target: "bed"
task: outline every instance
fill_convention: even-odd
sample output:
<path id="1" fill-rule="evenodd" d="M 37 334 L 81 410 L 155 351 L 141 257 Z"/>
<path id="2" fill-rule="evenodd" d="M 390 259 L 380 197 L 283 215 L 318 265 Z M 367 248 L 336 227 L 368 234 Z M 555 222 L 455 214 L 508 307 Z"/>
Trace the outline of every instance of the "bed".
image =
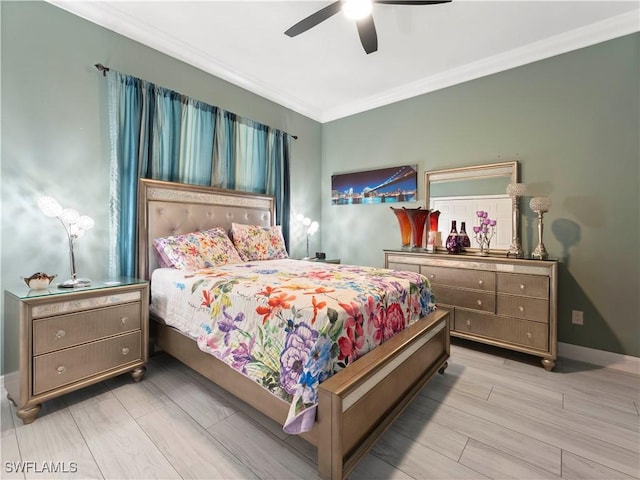
<path id="1" fill-rule="evenodd" d="M 313 414 L 315 421 L 307 428 L 301 429 L 299 435 L 318 448 L 318 472 L 325 478 L 344 479 L 363 456 L 436 372 L 444 373 L 449 355 L 449 320 L 447 311 L 436 310 L 423 316 L 357 359 L 317 385 Z M 155 282 L 160 283 L 160 274 L 169 275 L 167 282 L 178 286 L 181 281 L 171 280 L 171 273 L 161 269 L 152 245 L 157 238 L 220 227 L 229 230 L 234 223 L 270 227 L 274 224 L 274 200 L 271 196 L 151 180 L 140 180 L 138 198 L 137 275 L 149 280 L 157 269 Z M 230 367 L 224 360 L 202 350 L 198 345 L 200 339 L 182 329 L 167 324 L 155 308 L 151 315 L 150 335 L 153 346 L 166 352 L 282 425 L 286 425 L 291 418 L 292 403 L 280 398 L 246 375 Z M 356 267 L 327 265 L 330 281 L 348 277 Z M 285 260 L 283 266 L 267 269 L 272 273 L 276 271 L 282 277 L 281 267 L 296 268 L 295 260 Z M 216 270 L 207 272 L 209 277 L 227 273 Z M 190 283 L 187 289 L 201 295 Z M 265 269 L 255 263 L 246 267 Z M 304 262 L 299 262 L 298 269 L 305 268 Z M 314 271 L 323 265 L 313 264 Z"/>

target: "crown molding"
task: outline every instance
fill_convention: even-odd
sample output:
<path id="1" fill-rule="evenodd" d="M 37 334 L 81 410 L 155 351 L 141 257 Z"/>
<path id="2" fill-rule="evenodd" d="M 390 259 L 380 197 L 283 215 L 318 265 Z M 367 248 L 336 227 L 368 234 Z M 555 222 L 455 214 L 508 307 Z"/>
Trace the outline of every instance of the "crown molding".
<path id="1" fill-rule="evenodd" d="M 639 10 L 634 11 L 616 16 L 609 19 L 553 36 L 537 42 L 452 69 L 386 91 L 339 107 L 323 111 L 320 119 L 320 123 L 325 123 L 437 90 L 531 63 L 640 31 Z"/>
<path id="2" fill-rule="evenodd" d="M 212 59 L 203 51 L 146 23 L 133 18 L 107 3 L 55 0 L 46 0 L 51 4 L 78 16 L 193 66 L 291 110 L 321 123 L 325 123 L 434 91 L 520 66 L 636 32 L 640 31 L 639 10 L 635 10 L 502 53 L 427 77 L 369 97 L 335 107 L 322 110 L 308 102 L 272 85 L 267 85 L 258 78 L 236 70 L 224 63 Z"/>
<path id="3" fill-rule="evenodd" d="M 54 0 L 45 0 L 50 4 L 91 22 L 188 64 L 257 95 L 319 122 L 321 111 L 313 107 L 307 102 L 271 85 L 266 85 L 258 78 L 236 70 L 225 63 L 212 59 L 203 51 L 145 22 L 135 19 L 109 4 L 103 2 Z"/>

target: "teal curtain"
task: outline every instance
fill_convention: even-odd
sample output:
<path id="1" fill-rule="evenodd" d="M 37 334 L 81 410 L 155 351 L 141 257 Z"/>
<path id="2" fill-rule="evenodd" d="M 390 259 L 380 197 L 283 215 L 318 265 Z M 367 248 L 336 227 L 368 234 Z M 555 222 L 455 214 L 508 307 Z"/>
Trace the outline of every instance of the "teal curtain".
<path id="1" fill-rule="evenodd" d="M 138 178 L 148 178 L 274 195 L 276 200 L 276 222 L 282 225 L 283 235 L 288 247 L 289 227 L 289 157 L 291 136 L 281 131 L 137 78 L 110 69 L 106 74 L 108 82 L 108 104 L 111 156 L 110 211 L 111 216 L 109 273 L 113 276 L 134 276 L 136 271 L 136 239 Z"/>

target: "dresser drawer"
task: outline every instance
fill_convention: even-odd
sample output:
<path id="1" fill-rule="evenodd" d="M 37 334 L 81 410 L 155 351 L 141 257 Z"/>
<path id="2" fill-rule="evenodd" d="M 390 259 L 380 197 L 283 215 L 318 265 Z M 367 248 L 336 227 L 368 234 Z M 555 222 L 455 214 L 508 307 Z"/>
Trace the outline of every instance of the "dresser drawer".
<path id="1" fill-rule="evenodd" d="M 498 273 L 497 276 L 498 293 L 503 293 L 528 296 L 533 297 L 547 299 L 549 298 L 549 277 L 545 276 Z"/>
<path id="2" fill-rule="evenodd" d="M 464 310 L 460 309 L 456 309 L 455 324 L 455 331 L 462 332 L 529 347 L 542 350 L 548 350 L 548 325 L 543 323 L 484 314 Z"/>
<path id="3" fill-rule="evenodd" d="M 386 268 L 393 270 L 402 271 L 409 271 L 417 273 L 420 273 L 420 266 L 417 264 L 405 263 L 389 262 Z"/>
<path id="4" fill-rule="evenodd" d="M 430 282 L 433 284 L 445 285 L 493 292 L 495 289 L 495 273 L 490 271 L 485 271 L 469 269 L 457 269 L 445 267 L 429 266 L 421 266 L 421 273 L 427 276 Z"/>
<path id="5" fill-rule="evenodd" d="M 491 313 L 495 313 L 495 293 L 484 292 L 473 290 L 468 290 L 440 285 L 433 285 L 431 286 L 436 304 L 444 304 L 457 306 Z"/>
<path id="6" fill-rule="evenodd" d="M 453 306 L 438 304 L 438 310 L 449 312 L 449 330 L 453 330 L 454 329 L 455 309 Z"/>
<path id="7" fill-rule="evenodd" d="M 54 389 L 117 367 L 141 360 L 141 331 L 137 331 L 130 333 L 94 342 L 34 357 L 33 388 L 35 395 Z"/>
<path id="8" fill-rule="evenodd" d="M 33 345 L 34 355 L 46 353 L 117 334 L 141 329 L 141 302 L 127 304 L 53 317 L 38 319 L 33 322 Z"/>
<path id="9" fill-rule="evenodd" d="M 544 299 L 509 295 L 497 295 L 496 314 L 515 317 L 538 322 L 548 323 L 549 319 L 549 301 Z"/>

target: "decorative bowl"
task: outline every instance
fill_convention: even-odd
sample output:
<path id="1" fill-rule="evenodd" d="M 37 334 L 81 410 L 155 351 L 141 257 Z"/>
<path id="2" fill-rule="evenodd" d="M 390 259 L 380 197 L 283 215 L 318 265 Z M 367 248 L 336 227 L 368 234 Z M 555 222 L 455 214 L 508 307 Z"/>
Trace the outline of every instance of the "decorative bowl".
<path id="1" fill-rule="evenodd" d="M 47 289 L 52 281 L 57 275 L 49 275 L 43 272 L 35 273 L 29 277 L 25 277 L 23 278 L 25 282 L 30 289 L 35 290 Z"/>

